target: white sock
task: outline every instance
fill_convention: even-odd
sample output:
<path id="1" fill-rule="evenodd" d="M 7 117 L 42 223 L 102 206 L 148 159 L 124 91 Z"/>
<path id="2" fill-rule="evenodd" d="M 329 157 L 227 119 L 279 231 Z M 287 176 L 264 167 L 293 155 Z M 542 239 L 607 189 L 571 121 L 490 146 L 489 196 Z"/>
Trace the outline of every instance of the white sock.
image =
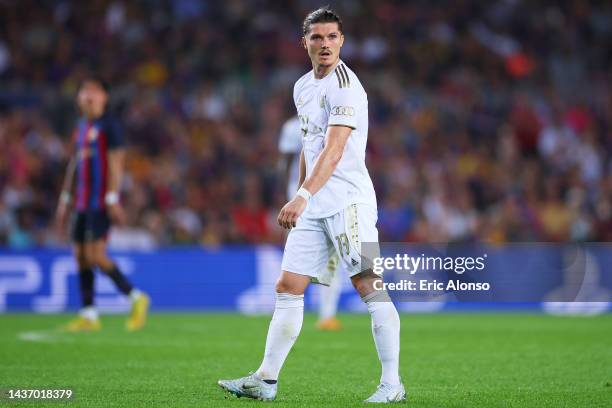
<path id="1" fill-rule="evenodd" d="M 93 306 L 89 306 L 82 308 L 79 312 L 80 316 L 88 320 L 93 321 L 98 320 L 98 314 L 97 309 Z"/>
<path id="2" fill-rule="evenodd" d="M 140 290 L 136 289 L 132 289 L 129 293 L 129 297 L 132 302 L 136 301 L 142 294 L 142 293 Z"/>
<path id="3" fill-rule="evenodd" d="M 367 305 L 371 317 L 372 325 L 372 331 L 377 351 L 382 367 L 381 383 L 385 383 L 396 385 L 400 383 L 399 372 L 400 330 L 400 323 L 399 316 L 395 307 L 386 292 L 376 291 L 362 298 Z"/>
<path id="4" fill-rule="evenodd" d="M 286 358 L 300 332 L 303 320 L 304 300 L 304 296 L 284 293 L 277 293 L 275 309 L 269 328 L 266 343 L 264 358 L 259 368 L 255 374 L 262 379 L 269 380 L 277 380 L 279 373 Z"/>
<path id="5" fill-rule="evenodd" d="M 332 318 L 336 316 L 338 303 L 342 288 L 342 274 L 336 269 L 334 277 L 329 287 L 321 285 L 319 290 L 320 295 L 319 316 L 320 320 Z M 334 269 L 335 267 L 337 264 L 334 265 Z"/>

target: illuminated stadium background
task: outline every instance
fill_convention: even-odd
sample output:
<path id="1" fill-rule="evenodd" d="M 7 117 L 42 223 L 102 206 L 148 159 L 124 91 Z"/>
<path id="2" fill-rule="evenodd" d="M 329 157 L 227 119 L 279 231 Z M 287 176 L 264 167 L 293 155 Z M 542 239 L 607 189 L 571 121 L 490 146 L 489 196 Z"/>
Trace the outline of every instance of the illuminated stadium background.
<path id="1" fill-rule="evenodd" d="M 323 4 L 314 1 L 98 0 L 0 0 L 0 328 L 0 358 L 8 364 L 0 370 L 0 398 L 7 387 L 75 387 L 75 403 L 84 406 L 156 406 L 231 405 L 211 383 L 228 374 L 244 375 L 260 359 L 287 233 L 277 225 L 277 214 L 287 201 L 286 169 L 278 146 L 282 125 L 295 114 L 293 83 L 312 67 L 300 41 L 303 15 Z M 406 252 L 421 258 L 428 251 L 453 257 L 487 253 L 492 280 L 502 292 L 486 297 L 393 297 L 402 319 L 402 370 L 410 401 L 419 406 L 609 406 L 612 356 L 609 347 L 612 292 L 612 6 L 604 0 L 533 1 L 517 0 L 400 1 L 396 0 L 331 1 L 344 20 L 343 61 L 358 75 L 368 94 L 369 130 L 366 160 L 378 201 L 378 230 L 384 257 Z M 66 228 L 56 228 L 55 216 L 67 162 L 73 153 L 72 131 L 79 114 L 75 100 L 80 82 L 94 72 L 111 84 L 109 110 L 122 122 L 126 143 L 126 163 L 120 191 L 127 223 L 113 227 L 108 238 L 111 253 L 129 279 L 151 296 L 151 317 L 142 333 L 124 334 L 121 323 L 131 304 L 102 273 L 96 278 L 95 299 L 105 328 L 99 333 L 80 337 L 55 331 L 80 305 L 78 274 Z M 376 379 L 374 356 L 369 339 L 366 307 L 346 278 L 338 302 L 345 331 L 326 335 L 315 330 L 315 317 L 307 313 L 302 336 L 288 362 L 285 402 L 291 406 L 344 406 L 363 399 L 376 382 L 355 390 L 363 372 Z M 323 357 L 309 371 L 328 374 L 294 383 L 314 352 Z M 320 301 L 320 288 L 308 289 L 305 310 L 315 313 Z M 109 382 L 93 367 L 106 365 L 122 374 Z M 480 278 L 469 274 L 452 275 L 447 269 L 443 275 L 467 284 Z M 412 279 L 395 266 L 388 280 Z M 324 364 L 349 348 L 344 360 Z M 323 381 L 322 396 L 308 393 Z M 28 367 L 44 373 L 36 380 Z"/>

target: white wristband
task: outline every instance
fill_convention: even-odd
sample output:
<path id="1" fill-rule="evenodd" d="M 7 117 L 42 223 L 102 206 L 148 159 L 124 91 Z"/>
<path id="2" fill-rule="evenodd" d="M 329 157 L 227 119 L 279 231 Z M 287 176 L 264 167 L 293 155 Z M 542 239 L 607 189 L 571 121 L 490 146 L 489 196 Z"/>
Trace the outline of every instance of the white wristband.
<path id="1" fill-rule="evenodd" d="M 312 194 L 307 190 L 303 187 L 302 187 L 297 191 L 296 195 L 301 197 L 305 199 L 307 202 L 312 198 Z"/>
<path id="2" fill-rule="evenodd" d="M 117 192 L 113 191 L 109 192 L 107 192 L 105 196 L 105 204 L 108 205 L 113 205 L 118 204 L 119 200 L 119 195 Z"/>
<path id="3" fill-rule="evenodd" d="M 67 204 L 69 204 L 71 201 L 71 195 L 70 193 L 66 191 L 62 191 L 60 195 L 60 202 Z"/>

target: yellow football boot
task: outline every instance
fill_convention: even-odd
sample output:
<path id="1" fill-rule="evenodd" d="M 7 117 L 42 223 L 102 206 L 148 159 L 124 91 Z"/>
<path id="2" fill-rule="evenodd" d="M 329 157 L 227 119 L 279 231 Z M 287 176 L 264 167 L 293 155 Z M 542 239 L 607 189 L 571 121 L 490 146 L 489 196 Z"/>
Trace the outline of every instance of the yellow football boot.
<path id="1" fill-rule="evenodd" d="M 88 319 L 84 317 L 80 316 L 72 320 L 62 327 L 63 330 L 69 332 L 90 332 L 99 331 L 101 328 L 101 324 L 99 319 Z"/>
<path id="2" fill-rule="evenodd" d="M 334 317 L 330 317 L 332 318 L 323 319 L 318 321 L 316 325 L 317 329 L 321 330 L 322 331 L 337 331 L 341 330 L 342 326 L 340 321 L 336 318 Z"/>
<path id="3" fill-rule="evenodd" d="M 130 315 L 126 323 L 126 329 L 130 331 L 135 331 L 141 329 L 145 324 L 150 303 L 150 299 L 146 294 L 142 293 L 136 300 L 132 302 L 132 307 Z"/>

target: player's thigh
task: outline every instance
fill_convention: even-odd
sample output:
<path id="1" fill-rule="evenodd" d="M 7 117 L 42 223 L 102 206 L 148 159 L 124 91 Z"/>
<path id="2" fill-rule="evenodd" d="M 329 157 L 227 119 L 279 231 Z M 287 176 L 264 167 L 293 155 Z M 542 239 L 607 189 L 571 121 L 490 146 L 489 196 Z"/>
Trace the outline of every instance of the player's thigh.
<path id="1" fill-rule="evenodd" d="M 90 265 L 86 255 L 86 250 L 84 242 L 75 242 L 73 245 L 73 253 L 77 264 L 79 269 L 88 268 Z"/>
<path id="2" fill-rule="evenodd" d="M 86 239 L 86 234 L 87 214 L 83 212 L 73 212 L 70 222 L 70 236 L 75 246 L 75 256 L 78 256 L 76 249 L 77 246 L 83 249 L 83 245 Z"/>
<path id="3" fill-rule="evenodd" d="M 109 267 L 108 263 L 110 262 L 106 254 L 106 239 L 111 226 L 109 218 L 106 211 L 100 210 L 87 212 L 86 215 L 84 225 L 84 241 L 87 257 L 90 263 L 103 268 Z"/>
<path id="4" fill-rule="evenodd" d="M 106 270 L 112 267 L 113 264 L 107 253 L 107 243 L 106 239 L 102 239 L 98 239 L 90 241 L 86 244 L 90 247 L 89 248 L 91 255 L 92 262 L 93 262 L 103 270 Z"/>
<path id="5" fill-rule="evenodd" d="M 378 241 L 378 232 L 376 227 L 377 217 L 377 212 L 375 208 L 368 205 L 356 204 L 352 204 L 337 214 L 325 219 L 325 225 L 327 233 L 341 262 L 350 277 L 357 275 L 371 268 L 371 259 L 377 257 L 379 252 Z"/>
<path id="6" fill-rule="evenodd" d="M 321 220 L 315 219 L 308 219 L 302 217 L 298 219 L 296 227 L 291 230 L 287 238 L 284 250 L 281 270 L 309 277 L 310 281 L 327 284 L 325 275 L 326 265 L 328 261 L 331 243 L 326 234 Z"/>
<path id="7" fill-rule="evenodd" d="M 111 224 L 110 219 L 106 211 L 102 210 L 90 210 L 79 214 L 78 219 L 76 224 L 80 240 L 88 243 L 100 240 L 106 240 Z"/>

